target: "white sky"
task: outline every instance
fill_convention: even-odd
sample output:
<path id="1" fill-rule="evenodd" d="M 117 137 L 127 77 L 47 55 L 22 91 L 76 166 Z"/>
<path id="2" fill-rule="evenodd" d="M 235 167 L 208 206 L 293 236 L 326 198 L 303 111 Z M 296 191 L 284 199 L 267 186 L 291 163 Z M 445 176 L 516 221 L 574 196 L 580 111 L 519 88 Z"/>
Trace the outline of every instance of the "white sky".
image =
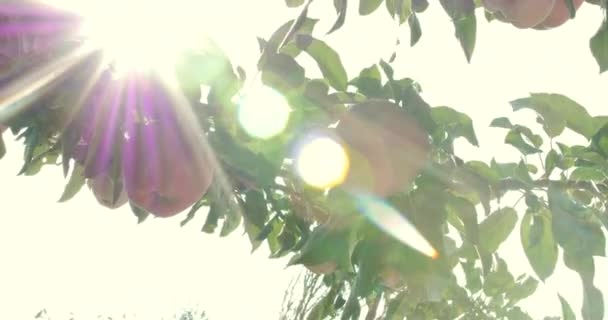
<path id="1" fill-rule="evenodd" d="M 170 314 L 184 306 L 200 305 L 212 319 L 277 319 L 284 288 L 299 268 L 284 269 L 285 260 L 269 260 L 264 249 L 251 255 L 249 242 L 237 232 L 227 240 L 198 232 L 205 218 L 203 212 L 185 228 L 178 227 L 182 217 L 164 220 L 150 220 L 138 226 L 128 208 L 112 211 L 100 207 L 86 190 L 69 203 L 57 204 L 64 182 L 60 168 L 46 168 L 36 177 L 15 177 L 21 165 L 22 147 L 5 134 L 9 154 L 0 163 L 0 192 L 3 196 L 0 219 L 0 319 L 30 319 L 39 309 L 46 308 L 53 314 L 64 314 L 71 311 L 83 315 L 137 313 L 140 319 L 153 319 L 159 314 Z M 600 25 L 601 11 L 585 3 L 576 19 L 553 31 L 523 31 L 495 22 L 488 24 L 479 11 L 477 45 L 472 63 L 468 65 L 453 35 L 451 22 L 438 3 L 433 2 L 429 10 L 420 16 L 424 35 L 416 47 L 410 50 L 407 26 L 398 30 L 387 18 L 384 7 L 371 17 L 356 18 L 356 5 L 351 6 L 351 14 L 344 28 L 325 39 L 341 53 L 350 78 L 382 57 L 388 59 L 394 47 L 395 37 L 399 32 L 403 45 L 398 49 L 397 75 L 411 77 L 421 83 L 425 99 L 434 106 L 447 105 L 472 115 L 482 148 L 478 149 L 459 143 L 458 154 L 487 161 L 493 156 L 503 161 L 518 160 L 516 152 L 502 143 L 505 131 L 486 128 L 493 117 L 513 115 L 507 102 L 534 92 L 552 92 L 565 94 L 587 107 L 592 114 L 600 114 L 608 100 L 608 75 L 601 76 L 588 48 L 588 40 Z M 256 35 L 267 36 L 279 25 L 296 15 L 299 11 L 286 9 L 283 2 L 266 0 L 216 1 L 200 14 L 237 65 L 242 65 L 252 76 L 257 58 Z M 569 271 L 561 271 L 549 281 L 549 286 L 539 288 L 542 294 L 525 305 L 536 317 L 559 314 L 559 306 L 553 290 L 558 289 L 578 313 L 582 296 L 577 276 Z M 530 270 L 519 244 L 519 235 L 517 230 L 510 242 L 500 248 L 514 275 Z M 325 18 L 318 25 L 319 30 L 328 30 L 334 19 L 331 1 L 319 1 L 311 7 L 311 15 Z M 605 259 L 597 259 L 596 271 L 604 274 L 608 265 Z M 595 282 L 608 294 L 608 282 L 605 278 Z M 516 115 L 519 121 L 530 121 L 529 112 Z"/>

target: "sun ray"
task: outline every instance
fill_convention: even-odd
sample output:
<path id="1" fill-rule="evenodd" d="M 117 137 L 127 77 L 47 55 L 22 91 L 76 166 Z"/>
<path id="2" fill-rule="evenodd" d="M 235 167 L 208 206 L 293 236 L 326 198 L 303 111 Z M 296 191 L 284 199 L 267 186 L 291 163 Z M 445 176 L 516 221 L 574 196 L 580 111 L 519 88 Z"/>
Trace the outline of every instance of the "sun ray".
<path id="1" fill-rule="evenodd" d="M 370 195 L 359 193 L 354 195 L 358 203 L 361 213 L 369 220 L 386 233 L 390 235 L 403 243 L 424 254 L 434 259 L 438 257 L 438 252 L 426 239 L 410 221 L 394 208 L 383 200 Z"/>
<path id="2" fill-rule="evenodd" d="M 69 73 L 67 72 L 88 56 L 95 52 L 89 46 L 78 46 L 69 52 L 39 66 L 27 71 L 11 80 L 10 82 L 0 87 L 0 123 L 6 123 L 11 119 L 27 110 L 33 105 L 30 103 L 52 88 L 54 84 L 61 82 Z"/>

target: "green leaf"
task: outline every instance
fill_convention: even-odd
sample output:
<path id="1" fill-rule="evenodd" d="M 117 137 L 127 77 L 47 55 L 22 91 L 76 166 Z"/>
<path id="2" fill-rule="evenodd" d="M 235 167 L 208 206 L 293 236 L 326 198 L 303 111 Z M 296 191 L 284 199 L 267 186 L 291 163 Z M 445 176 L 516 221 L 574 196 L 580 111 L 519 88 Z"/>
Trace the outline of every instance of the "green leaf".
<path id="1" fill-rule="evenodd" d="M 545 208 L 542 211 L 537 213 L 529 211 L 525 214 L 521 222 L 520 231 L 521 242 L 525 253 L 532 268 L 541 280 L 546 280 L 554 271 L 557 263 L 558 253 L 557 245 L 553 237 L 553 233 L 550 214 Z"/>
<path id="2" fill-rule="evenodd" d="M 522 184 L 521 188 L 532 187 L 533 185 L 533 180 L 529 173 L 527 165 L 522 161 L 518 163 L 498 163 L 493 159 L 491 162 L 491 168 L 500 175 L 501 178 L 508 178 L 513 179 Z"/>
<path id="3" fill-rule="evenodd" d="M 533 318 L 523 311 L 522 311 L 520 307 L 516 306 L 508 310 L 506 314 L 506 319 L 513 320 L 533 320 Z"/>
<path id="4" fill-rule="evenodd" d="M 495 252 L 503 241 L 510 235 L 517 222 L 517 212 L 512 208 L 506 207 L 492 213 L 483 221 L 481 223 L 479 227 L 480 246 L 488 252 Z"/>
<path id="5" fill-rule="evenodd" d="M 266 201 L 263 192 L 255 190 L 250 190 L 245 194 L 244 213 L 247 221 L 251 223 L 261 229 L 265 225 L 268 218 L 268 209 Z"/>
<path id="6" fill-rule="evenodd" d="M 300 6 L 305 3 L 303 2 L 306 0 L 285 0 L 287 6 L 290 7 L 296 7 Z"/>
<path id="7" fill-rule="evenodd" d="M 410 46 L 412 47 L 416 45 L 420 39 L 422 35 L 422 31 L 420 23 L 418 18 L 416 14 L 412 13 L 408 19 L 408 23 L 410 30 Z"/>
<path id="8" fill-rule="evenodd" d="M 558 294 L 559 299 L 560 301 L 562 312 L 562 320 L 576 320 L 576 317 L 572 309 L 569 304 L 562 296 Z"/>
<path id="9" fill-rule="evenodd" d="M 566 252 L 575 253 L 579 256 L 605 256 L 605 238 L 599 222 L 591 219 L 591 214 L 585 208 L 571 200 L 568 195 L 561 191 L 554 188 L 550 188 L 548 194 L 549 205 L 552 215 L 552 225 L 555 238 L 560 245 Z"/>
<path id="10" fill-rule="evenodd" d="M 338 15 L 337 19 L 332 27 L 328 33 L 329 34 L 341 28 L 344 24 L 346 18 L 347 10 L 347 5 L 348 1 L 346 0 L 334 0 L 334 6 Z"/>
<path id="11" fill-rule="evenodd" d="M 265 239 L 268 245 L 270 253 L 270 257 L 273 258 L 277 257 L 277 254 L 282 250 L 281 244 L 278 238 L 281 232 L 284 227 L 284 223 L 282 220 L 275 217 L 265 226 L 265 230 L 267 228 L 271 230 L 265 235 Z M 258 239 L 262 239 L 259 236 Z"/>
<path id="12" fill-rule="evenodd" d="M 518 99 L 511 102 L 513 110 L 516 111 L 526 108 L 536 111 L 542 118 L 542 124 L 547 134 L 551 137 L 555 137 L 561 134 L 566 127 L 580 134 L 589 139 L 595 134 L 598 129 L 597 124 L 584 107 L 568 97 L 559 94 L 537 93 L 532 93 L 529 98 Z"/>
<path id="13" fill-rule="evenodd" d="M 268 58 L 270 56 L 277 53 L 282 53 L 287 54 L 293 57 L 297 56 L 301 51 L 292 42 L 294 35 L 301 34 L 312 34 L 315 26 L 318 20 L 300 16 L 297 19 L 288 21 L 282 25 L 273 33 L 268 41 L 263 41 L 258 37 L 258 41 L 264 42 L 260 44 L 262 55 L 258 62 L 258 68 L 262 69 Z M 290 39 L 287 39 L 288 33 L 291 33 Z M 294 23 L 298 23 L 300 26 L 293 26 Z M 283 46 L 279 51 L 279 47 L 283 42 Z"/>
<path id="14" fill-rule="evenodd" d="M 359 14 L 362 15 L 368 15 L 372 13 L 382 4 L 383 0 L 360 0 L 359 7 Z"/>
<path id="15" fill-rule="evenodd" d="M 260 155 L 244 147 L 242 143 L 237 143 L 232 136 L 218 126 L 214 132 L 209 133 L 208 137 L 210 144 L 218 157 L 224 166 L 229 167 L 229 170 L 237 172 L 241 176 L 250 179 L 260 187 L 266 187 L 273 184 L 280 164 L 276 164 L 272 163 L 267 159 Z"/>
<path id="16" fill-rule="evenodd" d="M 574 170 L 570 175 L 570 179 L 574 181 L 602 181 L 606 179 L 606 177 L 601 169 L 593 167 L 579 167 Z"/>
<path id="17" fill-rule="evenodd" d="M 269 55 L 268 59 L 262 70 L 262 82 L 270 87 L 277 89 L 280 93 L 287 93 L 299 87 L 305 83 L 305 70 L 297 63 L 293 57 L 285 54 L 275 54 Z"/>
<path id="18" fill-rule="evenodd" d="M 477 138 L 474 129 L 472 120 L 467 114 L 459 112 L 447 106 L 442 106 L 438 107 L 431 108 L 431 114 L 434 121 L 440 126 L 444 127 L 447 132 L 454 138 L 459 137 L 464 137 L 470 143 L 475 146 L 479 146 Z"/>
<path id="19" fill-rule="evenodd" d="M 345 91 L 348 80 L 347 74 L 342 63 L 338 53 L 324 42 L 307 35 L 297 35 L 296 39 L 297 47 L 308 53 L 317 63 L 323 75 L 328 81 L 330 85 L 339 91 Z"/>
<path id="20" fill-rule="evenodd" d="M 356 78 L 350 81 L 350 84 L 356 87 L 359 93 L 366 96 L 370 98 L 383 98 L 383 94 L 382 85 L 381 81 L 382 79 L 380 72 L 376 64 L 362 70 Z"/>
<path id="21" fill-rule="evenodd" d="M 220 206 L 218 203 L 214 202 L 209 206 L 209 210 L 204 224 L 201 231 L 209 234 L 214 233 L 216 228 L 217 228 L 219 220 L 221 216 L 221 211 Z M 196 206 L 192 208 L 193 210 Z"/>
<path id="22" fill-rule="evenodd" d="M 460 197 L 453 196 L 448 198 L 448 210 L 458 216 L 462 222 L 465 229 L 465 234 L 468 240 L 475 244 L 479 244 L 479 229 L 477 217 L 477 213 L 474 205 L 465 199 Z"/>
<path id="23" fill-rule="evenodd" d="M 472 294 L 475 293 L 482 289 L 481 271 L 477 266 L 476 268 L 474 263 L 461 263 L 465 275 L 466 283 L 466 288 L 470 290 Z"/>
<path id="24" fill-rule="evenodd" d="M 560 166 L 559 164 L 563 161 L 562 156 L 559 154 L 554 150 L 550 150 L 547 154 L 545 158 L 545 172 L 543 176 L 543 177 L 548 178 L 551 174 L 555 168 Z"/>
<path id="25" fill-rule="evenodd" d="M 509 300 L 509 305 L 513 306 L 522 300 L 527 298 L 533 294 L 536 290 L 538 286 L 538 281 L 531 277 L 525 277 L 524 281 L 519 281 L 512 287 L 506 292 L 506 296 Z"/>
<path id="26" fill-rule="evenodd" d="M 500 117 L 492 120 L 491 124 L 490 122 L 490 127 L 493 127 L 510 129 L 514 126 L 511 123 L 509 118 L 505 117 Z"/>
<path id="27" fill-rule="evenodd" d="M 475 5 L 473 0 L 441 0 L 440 2 L 445 11 L 448 13 L 454 24 L 456 37 L 459 41 L 467 59 L 470 62 L 474 50 L 476 39 L 476 18 L 474 13 Z"/>
<path id="28" fill-rule="evenodd" d="M 255 252 L 260 246 L 262 243 L 262 241 L 258 240 L 259 236 L 261 232 L 261 228 L 257 226 L 245 219 L 244 224 L 245 233 L 246 233 L 249 239 L 252 246 L 252 251 L 250 252 Z"/>
<path id="29" fill-rule="evenodd" d="M 5 156 L 6 152 L 6 148 L 2 137 L 2 132 L 0 132 L 0 159 L 1 159 Z"/>
<path id="30" fill-rule="evenodd" d="M 241 211 L 232 195 L 229 200 L 226 200 L 225 213 L 223 216 L 224 220 L 220 233 L 220 237 L 225 237 L 237 229 L 241 222 L 242 218 Z"/>
<path id="31" fill-rule="evenodd" d="M 58 202 L 65 202 L 73 198 L 82 188 L 85 183 L 86 179 L 84 175 L 84 167 L 80 165 L 75 165 L 69 180 L 65 187 L 62 195 Z"/>
<path id="32" fill-rule="evenodd" d="M 452 20 L 458 20 L 463 19 L 470 14 L 474 13 L 475 5 L 474 0 L 440 0 L 441 5 Z"/>
<path id="33" fill-rule="evenodd" d="M 537 153 L 541 152 L 541 150 L 524 139 L 524 135 L 522 131 L 517 127 L 512 128 L 507 134 L 505 138 L 505 143 L 509 144 L 517 149 L 524 155 L 528 155 Z M 541 139 L 541 144 L 543 139 L 536 135 L 531 136 L 535 139 L 537 137 Z M 527 128 L 523 127 L 528 130 L 531 135 L 532 135 L 531 131 Z M 538 143 L 538 140 L 534 141 Z"/>
<path id="34" fill-rule="evenodd" d="M 488 274 L 483 285 L 483 290 L 485 294 L 491 297 L 495 297 L 505 292 L 514 285 L 514 279 L 508 270 L 507 266 L 504 260 L 499 258 L 496 270 L 493 271 Z"/>
<path id="35" fill-rule="evenodd" d="M 456 37 L 459 41 L 462 48 L 465 54 L 467 61 L 470 62 L 474 51 L 476 40 L 476 28 L 477 30 L 476 19 L 474 12 L 463 19 L 455 20 L 454 23 L 456 31 Z"/>
<path id="36" fill-rule="evenodd" d="M 590 48 L 595 59 L 598 65 L 599 65 L 600 73 L 602 73 L 608 70 L 608 19 L 604 18 L 602 23 L 600 27 L 593 37 L 590 40 Z"/>
<path id="37" fill-rule="evenodd" d="M 354 245 L 350 230 L 340 231 L 332 230 L 324 225 L 322 225 L 315 228 L 309 236 L 307 240 L 299 252 L 290 259 L 288 265 L 302 264 L 306 266 L 313 266 L 329 262 L 335 262 L 339 269 L 348 270 L 352 270 L 351 259 L 351 255 Z"/>
<path id="38" fill-rule="evenodd" d="M 394 19 L 398 19 L 399 23 L 402 24 L 406 21 L 413 12 L 412 9 L 412 5 L 411 0 L 386 0 L 386 7 L 389 13 Z"/>
<path id="39" fill-rule="evenodd" d="M 604 308 L 603 295 L 601 291 L 591 283 L 584 283 L 583 288 L 584 292 L 583 297 L 582 316 L 584 320 L 600 320 L 604 319 Z"/>
<path id="40" fill-rule="evenodd" d="M 131 209 L 131 210 L 136 217 L 138 221 L 138 225 L 144 222 L 150 215 L 151 214 L 144 209 L 140 207 L 136 204 L 130 201 L 129 200 L 129 205 Z"/>
<path id="41" fill-rule="evenodd" d="M 193 205 L 189 211 L 186 216 L 186 218 L 180 222 L 180 226 L 184 226 L 190 222 L 195 216 L 199 209 L 203 207 L 207 202 L 204 200 L 199 200 Z M 212 229 L 210 233 L 214 232 L 213 231 Z"/>

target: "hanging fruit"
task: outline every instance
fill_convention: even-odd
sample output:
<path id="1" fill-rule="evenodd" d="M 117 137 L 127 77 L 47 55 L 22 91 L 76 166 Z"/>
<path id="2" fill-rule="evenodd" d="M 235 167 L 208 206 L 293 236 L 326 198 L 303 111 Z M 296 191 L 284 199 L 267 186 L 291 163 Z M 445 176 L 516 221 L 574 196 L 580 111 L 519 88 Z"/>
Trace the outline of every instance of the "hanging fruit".
<path id="1" fill-rule="evenodd" d="M 340 121 L 336 129 L 339 135 L 345 143 L 350 163 L 350 168 L 343 185 L 347 188 L 384 197 L 403 191 L 409 186 L 427 163 L 430 150 L 428 134 L 406 111 L 394 103 L 384 100 L 372 100 L 352 106 Z"/>
<path id="2" fill-rule="evenodd" d="M 186 124 L 179 110 L 187 106 L 181 105 L 171 95 L 162 81 L 153 76 L 140 77 L 134 76 L 128 79 L 125 105 L 126 109 L 126 129 L 122 155 L 122 164 L 124 176 L 124 183 L 129 199 L 155 216 L 166 217 L 176 215 L 191 206 L 205 194 L 211 183 L 215 170 L 209 150 L 205 148 L 202 139 L 206 139 L 200 131 Z"/>

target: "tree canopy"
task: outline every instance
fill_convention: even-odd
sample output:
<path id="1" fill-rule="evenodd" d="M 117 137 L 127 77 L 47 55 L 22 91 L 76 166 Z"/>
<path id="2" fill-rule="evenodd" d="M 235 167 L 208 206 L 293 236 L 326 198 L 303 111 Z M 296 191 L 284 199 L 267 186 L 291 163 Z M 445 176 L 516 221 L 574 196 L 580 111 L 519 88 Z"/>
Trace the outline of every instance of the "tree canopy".
<path id="1" fill-rule="evenodd" d="M 398 51 L 349 77 L 341 60 L 348 53 L 335 51 L 322 35 L 343 31 L 349 9 L 367 16 L 380 9 L 388 12 L 385 18 L 410 29 L 411 47 L 416 45 L 426 27 L 419 20 L 429 6 L 440 5 L 453 23 L 454 33 L 467 60 L 473 62 L 479 17 L 534 33 L 558 27 L 574 18 L 580 5 L 593 6 L 605 13 L 596 33 L 586 36 L 600 73 L 608 70 L 608 24 L 606 0 L 514 0 L 459 0 L 430 3 L 425 0 L 334 0 L 336 19 L 330 31 L 316 28 L 318 20 L 307 15 L 315 0 L 285 0 L 287 6 L 300 8 L 299 14 L 259 39 L 258 73 L 249 77 L 243 68 L 234 65 L 220 47 L 207 40 L 196 49 L 185 50 L 170 72 L 154 70 L 119 72 L 116 63 L 72 31 L 80 17 L 38 5 L 0 4 L 0 130 L 7 130 L 24 143 L 22 175 L 35 175 L 45 167 L 61 167 L 67 181 L 59 201 L 67 201 L 88 188 L 102 205 L 112 209 L 129 205 L 140 224 L 149 216 L 164 217 L 183 215 L 183 226 L 205 208 L 209 211 L 201 231 L 226 236 L 243 226 L 254 250 L 267 245 L 274 258 L 291 256 L 290 265 L 302 265 L 321 276 L 323 296 L 305 309 L 308 319 L 378 319 L 457 319 L 532 319 L 517 303 L 532 295 L 540 283 L 553 275 L 561 253 L 564 265 L 580 274 L 583 319 L 604 319 L 604 296 L 594 283 L 595 271 L 594 257 L 606 256 L 605 233 L 608 226 L 608 116 L 593 116 L 581 104 L 558 92 L 536 92 L 509 102 L 514 112 L 534 111 L 538 128 L 513 122 L 511 115 L 499 115 L 489 126 L 505 131 L 504 142 L 521 154 L 519 162 L 465 160 L 454 143 L 461 140 L 480 148 L 472 116 L 446 106 L 433 106 L 425 101 L 421 84 L 392 67 Z M 496 250 L 519 227 L 521 246 L 535 274 L 513 275 Z M 576 318 L 568 302 L 560 296 L 563 320 Z M 579 135 L 586 144 L 567 144 L 559 139 L 566 135 Z M 35 25 L 52 20 L 52 32 L 40 33 Z M 6 151 L 0 135 L 0 158 Z M 43 77 L 62 69 L 58 76 Z"/>

